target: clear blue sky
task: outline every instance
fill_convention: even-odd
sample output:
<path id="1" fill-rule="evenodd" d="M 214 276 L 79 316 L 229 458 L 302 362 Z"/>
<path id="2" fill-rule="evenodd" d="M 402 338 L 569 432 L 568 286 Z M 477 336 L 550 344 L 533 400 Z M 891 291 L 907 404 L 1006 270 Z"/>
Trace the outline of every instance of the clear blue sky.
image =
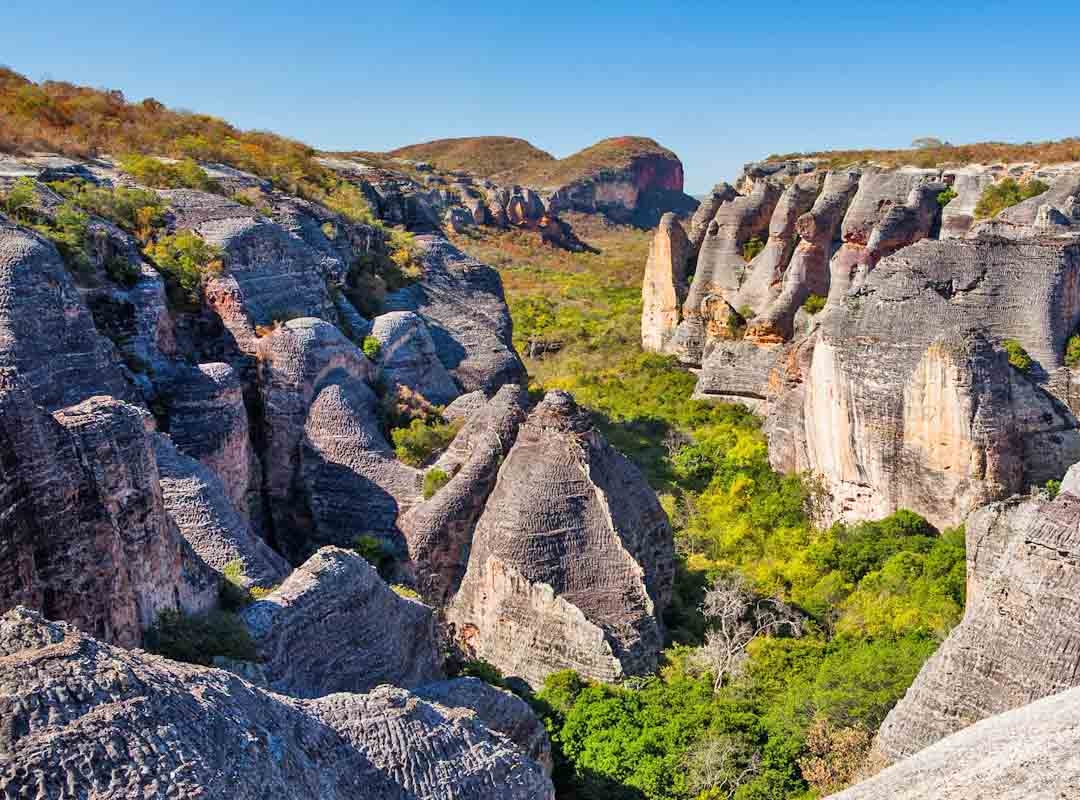
<path id="1" fill-rule="evenodd" d="M 170 105 L 215 114 L 246 128 L 270 129 L 327 149 L 382 149 L 442 137 L 488 134 L 517 135 L 561 157 L 608 135 L 649 135 L 677 152 L 686 164 L 687 190 L 696 193 L 736 174 L 742 163 L 774 152 L 828 148 L 905 146 L 916 136 L 931 135 L 957 142 L 992 139 L 1019 141 L 1080 135 L 1076 37 L 1080 29 L 1080 9 L 1069 3 L 742 2 L 497 2 L 341 2 L 337 0 L 163 3 L 113 0 L 4 0 L 0 61 L 35 79 L 52 78 L 123 90 L 131 100 L 151 95 Z"/>

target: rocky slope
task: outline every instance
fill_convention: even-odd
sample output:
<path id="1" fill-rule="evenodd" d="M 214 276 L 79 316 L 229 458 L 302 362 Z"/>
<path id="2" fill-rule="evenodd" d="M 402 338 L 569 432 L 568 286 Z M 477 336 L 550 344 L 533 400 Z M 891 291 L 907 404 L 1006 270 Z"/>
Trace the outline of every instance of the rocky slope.
<path id="1" fill-rule="evenodd" d="M 828 518 L 877 518 L 901 507 L 913 509 L 939 525 L 954 525 L 981 504 L 1060 475 L 1080 457 L 1080 438 L 1073 409 L 1072 371 L 1064 365 L 1065 344 L 1080 322 L 1078 283 L 1080 167 L 1070 164 L 943 168 L 820 167 L 812 161 L 750 165 L 737 183 L 744 193 L 720 186 L 701 208 L 713 218 L 696 217 L 688 237 L 673 219 L 659 227 L 644 281 L 643 343 L 649 349 L 672 353 L 699 370 L 698 395 L 743 401 L 763 414 L 775 468 L 818 474 L 828 492 Z M 977 224 L 971 214 L 984 187 L 1007 176 L 1042 179 L 1050 190 Z M 1010 367 L 1003 346 L 1013 339 L 1035 360 L 1029 370 Z M 811 315 L 802 306 L 826 299 L 822 312 Z M 690 266 L 695 276 L 689 288 L 679 284 Z M 947 189 L 957 195 L 943 207 L 938 199 Z"/>
<path id="2" fill-rule="evenodd" d="M 299 700 L 261 690 L 226 671 L 189 666 L 104 644 L 68 625 L 48 622 L 21 607 L 0 616 L 0 675 L 6 723 L 0 732 L 0 790 L 7 796 L 38 798 L 185 796 L 245 798 L 554 798 L 554 792 L 541 764 L 529 756 L 536 746 L 528 737 L 519 746 L 512 737 L 530 728 L 516 729 L 512 720 L 532 718 L 527 709 L 501 704 L 499 690 L 475 686 L 435 685 L 423 696 L 386 685 L 368 694 L 334 694 L 315 700 Z"/>
<path id="3" fill-rule="evenodd" d="M 0 683 L 21 723 L 7 730 L 1 792 L 47 796 L 103 793 L 225 796 L 222 781 L 244 783 L 246 796 L 550 797 L 551 750 L 542 726 L 524 703 L 479 683 L 443 680 L 445 655 L 484 654 L 506 674 L 538 684 L 554 669 L 575 665 L 588 677 L 613 678 L 652 670 L 663 642 L 660 616 L 670 595 L 674 558 L 668 521 L 641 475 L 605 443 L 566 397 L 553 396 L 531 413 L 499 275 L 431 232 L 410 243 L 411 278 L 395 273 L 392 292 L 356 271 L 390 263 L 393 233 L 276 189 L 251 173 L 206 163 L 206 189 L 153 189 L 140 185 L 113 161 L 36 156 L 0 159 L 0 199 L 30 187 L 30 199 L 0 222 L 0 607 L 28 606 L 0 622 Z M 134 651 L 155 621 L 212 612 L 247 599 L 238 619 L 251 638 L 254 661 L 215 660 L 262 689 L 220 671 L 183 666 Z M 389 435 L 397 414 L 459 418 L 455 439 L 415 467 L 400 460 Z M 144 240 L 58 193 L 72 177 L 119 203 L 130 188 L 157 216 Z M 478 643 L 505 630 L 498 616 L 530 596 L 557 614 L 518 617 L 514 629 L 532 648 L 527 654 Z M 198 282 L 183 293 L 156 243 L 181 241 L 198 265 Z M 483 597 L 470 576 L 496 563 L 523 576 L 516 589 Z M 144 731 L 184 718 L 143 754 Z M 518 528 L 529 529 L 534 548 L 510 555 Z M 352 547 L 379 561 L 384 575 L 407 586 L 394 590 Z M 258 202 L 225 196 L 256 187 Z M 61 680 L 70 690 L 41 700 Z"/>

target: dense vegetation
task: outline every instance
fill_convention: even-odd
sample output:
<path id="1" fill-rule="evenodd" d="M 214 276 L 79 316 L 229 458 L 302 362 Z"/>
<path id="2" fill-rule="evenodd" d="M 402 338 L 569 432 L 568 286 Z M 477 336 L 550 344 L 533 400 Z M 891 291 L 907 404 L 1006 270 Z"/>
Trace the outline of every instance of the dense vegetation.
<path id="1" fill-rule="evenodd" d="M 812 481 L 772 471 L 758 420 L 742 407 L 691 400 L 695 378 L 669 358 L 640 352 L 640 281 L 650 236 L 575 215 L 574 228 L 598 253 L 571 254 L 546 248 L 529 232 L 479 232 L 457 238 L 462 247 L 500 268 L 515 323 L 515 342 L 526 355 L 535 390 L 559 387 L 573 392 L 611 442 L 638 463 L 658 493 L 675 526 L 680 560 L 675 599 L 666 617 L 671 643 L 659 675 L 614 686 L 592 684 L 571 673 L 554 674 L 534 702 L 545 717 L 558 751 L 556 776 L 560 797 L 695 800 L 815 797 L 848 783 L 865 758 L 871 735 L 963 611 L 964 547 L 962 530 L 939 533 L 914 514 L 902 511 L 883 521 L 818 528 L 809 521 L 818 495 Z M 734 587 L 745 594 L 747 613 L 769 601 L 796 622 L 765 630 L 729 662 L 722 625 L 701 612 L 706 594 Z"/>

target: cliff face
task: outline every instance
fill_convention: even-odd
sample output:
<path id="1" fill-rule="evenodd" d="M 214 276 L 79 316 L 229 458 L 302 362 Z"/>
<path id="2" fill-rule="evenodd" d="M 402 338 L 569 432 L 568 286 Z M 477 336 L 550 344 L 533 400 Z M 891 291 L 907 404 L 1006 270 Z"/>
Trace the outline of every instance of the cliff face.
<path id="1" fill-rule="evenodd" d="M 905 506 L 941 525 L 954 525 L 979 505 L 1059 475 L 1080 456 L 1080 437 L 1073 409 L 1072 371 L 1063 365 L 1065 342 L 1080 321 L 1080 217 L 1073 216 L 1080 172 L 1062 166 L 1024 171 L 1052 182 L 1050 190 L 973 227 L 970 213 L 982 187 L 1007 171 L 996 168 L 937 170 L 913 168 L 818 171 L 812 162 L 797 162 L 782 177 L 751 167 L 740 183 L 748 192 L 725 201 L 718 192 L 712 221 L 704 222 L 695 274 L 673 334 L 670 321 L 650 310 L 665 304 L 679 273 L 666 263 L 649 263 L 644 296 L 643 341 L 646 347 L 678 355 L 687 364 L 700 366 L 698 395 L 744 401 L 765 416 L 772 462 L 779 470 L 817 473 L 829 493 L 829 518 L 872 518 Z M 1035 361 L 1029 370 L 1010 367 L 1001 343 L 1016 339 Z M 674 237 L 670 225 L 657 232 L 656 248 L 661 252 Z M 815 316 L 802 309 L 811 296 L 827 301 Z M 951 185 L 959 195 L 941 209 L 937 197 Z M 745 319 L 745 338 L 732 336 L 732 320 Z M 764 246 L 747 262 L 746 245 L 756 238 Z"/>

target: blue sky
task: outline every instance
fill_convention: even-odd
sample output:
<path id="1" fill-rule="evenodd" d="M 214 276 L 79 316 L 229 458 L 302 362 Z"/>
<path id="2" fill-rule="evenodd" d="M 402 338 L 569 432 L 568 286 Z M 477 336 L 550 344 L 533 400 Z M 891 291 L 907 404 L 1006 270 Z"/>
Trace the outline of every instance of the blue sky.
<path id="1" fill-rule="evenodd" d="M 4 0 L 0 61 L 35 79 L 52 78 L 123 90 L 131 100 L 151 95 L 170 105 L 221 116 L 245 128 L 267 128 L 327 149 L 381 149 L 441 137 L 492 134 L 520 136 L 561 157 L 609 135 L 635 134 L 653 137 L 678 153 L 686 165 L 688 191 L 700 193 L 719 180 L 733 178 L 744 162 L 773 153 L 826 148 L 906 146 L 916 136 L 932 135 L 958 142 L 985 140 L 1024 141 L 1080 135 L 1076 44 L 1080 15 L 1076 5 L 1040 3 L 756 2 L 498 2 L 278 2 L 156 3 L 152 2 Z"/>

